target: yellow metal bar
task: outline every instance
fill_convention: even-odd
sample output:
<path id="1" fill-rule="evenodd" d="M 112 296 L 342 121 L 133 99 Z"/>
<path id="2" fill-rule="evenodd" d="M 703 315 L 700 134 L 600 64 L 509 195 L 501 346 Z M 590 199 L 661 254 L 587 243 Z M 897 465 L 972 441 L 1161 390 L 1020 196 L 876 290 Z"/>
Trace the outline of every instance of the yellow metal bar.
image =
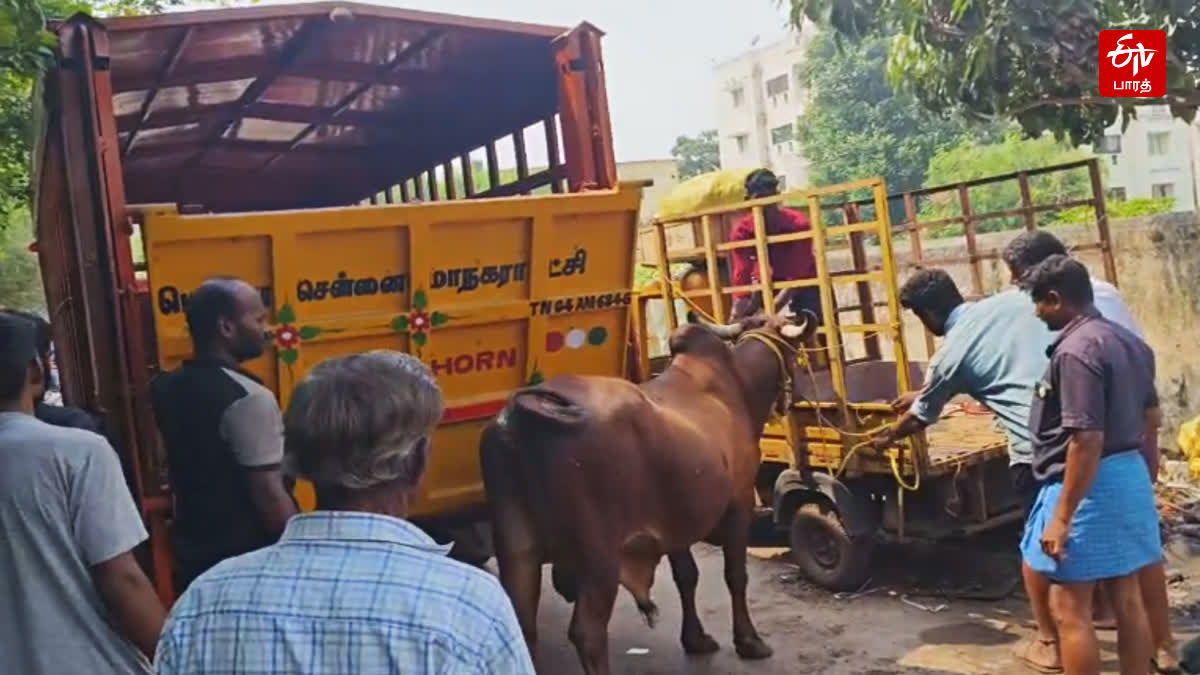
<path id="1" fill-rule="evenodd" d="M 661 223 L 656 223 L 656 241 L 658 256 L 657 264 L 660 277 L 659 284 L 662 291 L 665 304 L 665 312 L 669 331 L 673 333 L 678 327 L 678 319 L 675 309 L 675 298 L 670 273 L 668 252 L 665 231 L 665 226 Z"/>
<path id="2" fill-rule="evenodd" d="M 740 241 L 729 242 L 718 244 L 716 247 L 717 251 L 722 252 L 726 252 L 743 248 L 749 248 L 757 245 L 753 240 L 742 240 Z"/>
<path id="3" fill-rule="evenodd" d="M 893 326 L 889 324 L 872 323 L 868 324 L 843 324 L 838 327 L 844 333 L 881 333 L 891 335 Z"/>
<path id="4" fill-rule="evenodd" d="M 893 352 L 897 367 L 897 375 L 898 391 L 902 393 L 909 391 L 912 385 L 909 379 L 909 366 L 906 343 L 904 338 L 902 312 L 899 299 L 898 277 L 896 269 L 893 245 L 891 237 L 890 219 L 886 190 L 880 185 L 875 191 L 875 206 L 879 224 L 878 233 L 879 245 L 883 269 L 882 273 L 885 279 L 890 279 L 891 283 L 885 283 L 887 295 L 887 304 L 893 335 Z"/>
<path id="5" fill-rule="evenodd" d="M 754 207 L 752 212 L 753 216 L 755 236 L 755 242 L 758 260 L 759 278 L 764 309 L 768 316 L 775 316 L 774 293 L 767 242 L 766 241 L 765 216 L 762 206 Z"/>
<path id="6" fill-rule="evenodd" d="M 679 261 L 692 259 L 705 253 L 704 247 L 693 247 L 693 248 L 673 250 L 669 252 L 670 257 L 672 261 Z"/>
<path id="7" fill-rule="evenodd" d="M 713 306 L 714 318 L 720 321 L 726 321 L 726 315 L 723 296 L 721 292 L 717 255 L 715 247 L 714 224 L 711 216 L 705 216 L 701 218 L 703 233 L 703 247 L 705 256 L 708 284 Z"/>
<path id="8" fill-rule="evenodd" d="M 633 320 L 633 328 L 636 332 L 637 338 L 638 376 L 644 381 L 650 379 L 649 335 L 645 312 L 646 304 L 650 298 L 639 295 L 632 304 L 631 309 Z"/>
<path id="9" fill-rule="evenodd" d="M 814 240 L 814 254 L 817 270 L 817 278 L 821 281 L 820 292 L 822 310 L 827 338 L 828 363 L 831 373 L 831 378 L 834 389 L 839 399 L 838 403 L 842 423 L 850 423 L 847 406 L 847 389 L 845 376 L 844 359 L 841 346 L 841 338 L 838 328 L 839 322 L 827 255 L 827 243 L 819 197 L 811 192 L 808 198 L 809 214 L 812 230 L 817 235 Z"/>

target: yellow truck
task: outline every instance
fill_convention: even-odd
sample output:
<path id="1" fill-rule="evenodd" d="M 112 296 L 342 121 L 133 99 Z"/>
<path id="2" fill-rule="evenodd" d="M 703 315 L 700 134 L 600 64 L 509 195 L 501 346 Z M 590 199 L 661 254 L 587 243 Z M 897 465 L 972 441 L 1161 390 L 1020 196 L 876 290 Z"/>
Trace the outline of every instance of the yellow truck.
<path id="1" fill-rule="evenodd" d="M 320 360 L 379 347 L 415 353 L 433 369 L 446 396 L 447 413 L 435 436 L 431 467 L 413 517 L 438 539 L 456 539 L 458 555 L 475 561 L 490 556 L 487 528 L 478 458 L 478 432 L 514 389 L 561 372 L 624 375 L 628 351 L 634 242 L 642 186 L 616 182 L 598 29 L 586 23 L 573 29 L 469 18 L 349 2 L 245 7 L 104 20 L 79 15 L 55 26 L 60 41 L 54 64 L 41 82 L 36 201 L 38 246 L 66 401 L 102 415 L 152 534 L 147 562 L 163 600 L 173 601 L 170 482 L 148 400 L 148 380 L 191 352 L 184 317 L 189 291 L 212 275 L 236 275 L 259 287 L 272 313 L 274 343 L 265 356 L 246 365 L 287 403 L 292 388 Z M 296 494 L 303 509 L 313 507 L 311 487 L 300 483 Z"/>

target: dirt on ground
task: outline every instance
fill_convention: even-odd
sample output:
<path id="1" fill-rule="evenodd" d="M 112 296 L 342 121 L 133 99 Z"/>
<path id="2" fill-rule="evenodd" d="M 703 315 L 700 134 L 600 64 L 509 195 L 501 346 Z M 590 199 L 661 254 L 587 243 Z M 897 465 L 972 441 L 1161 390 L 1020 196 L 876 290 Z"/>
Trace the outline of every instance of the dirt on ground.
<path id="1" fill-rule="evenodd" d="M 809 673 L 871 675 L 910 673 L 1013 675 L 1028 672 L 1011 658 L 1012 646 L 1032 631 L 1027 602 L 1020 585 L 1015 533 L 1007 532 L 960 542 L 931 545 L 886 546 L 876 551 L 873 578 L 856 594 L 834 594 L 805 583 L 787 559 L 787 549 L 768 545 L 753 550 L 750 562 L 750 610 L 760 632 L 776 652 L 772 658 L 757 662 L 740 661 L 733 650 L 728 594 L 724 586 L 721 550 L 701 544 L 694 548 L 701 575 L 697 601 L 706 629 L 722 646 L 716 655 L 688 658 L 679 645 L 680 610 L 678 598 L 666 562 L 659 569 L 653 594 L 662 612 L 656 628 L 648 629 L 627 593 L 621 591 L 610 627 L 610 648 L 614 674 L 663 675 L 672 673 L 776 675 Z M 581 672 L 574 650 L 566 635 L 571 609 L 546 582 L 542 597 L 539 644 L 535 654 L 540 674 L 555 675 Z M 1200 624 L 1200 565 L 1187 546 L 1172 546 L 1168 556 L 1176 632 L 1181 639 L 1195 635 Z M 1117 673 L 1115 632 L 1101 631 L 1104 673 Z"/>

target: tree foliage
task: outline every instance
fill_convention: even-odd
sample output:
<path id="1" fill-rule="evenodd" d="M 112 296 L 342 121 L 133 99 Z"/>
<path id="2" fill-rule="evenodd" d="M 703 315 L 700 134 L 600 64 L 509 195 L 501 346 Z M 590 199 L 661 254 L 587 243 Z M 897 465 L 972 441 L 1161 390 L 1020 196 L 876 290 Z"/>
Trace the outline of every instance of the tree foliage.
<path id="1" fill-rule="evenodd" d="M 965 138 L 997 140 L 1004 136 L 998 124 L 968 123 L 963 117 L 937 114 L 921 106 L 911 94 L 893 89 L 886 77 L 888 42 L 884 37 L 870 37 L 860 43 L 839 48 L 830 32 L 816 35 L 810 46 L 800 75 L 812 98 L 797 124 L 797 137 L 811 168 L 811 182 L 817 186 L 883 175 L 890 191 L 904 191 L 922 187 L 930 159 L 940 150 L 955 145 Z"/>
<path id="2" fill-rule="evenodd" d="M 704 130 L 697 137 L 678 136 L 671 152 L 672 156 L 676 159 L 679 177 L 682 180 L 720 168 L 718 134 L 716 130 Z"/>
<path id="3" fill-rule="evenodd" d="M 29 213 L 31 155 L 33 140 L 33 100 L 34 82 L 49 64 L 56 42 L 46 25 L 49 20 L 67 18 L 78 12 L 89 12 L 103 16 L 159 12 L 169 5 L 181 4 L 182 0 L 119 0 L 91 3 L 68 0 L 0 0 L 0 306 L 36 307 L 43 303 L 35 258 L 25 249 L 33 236 Z"/>
<path id="4" fill-rule="evenodd" d="M 881 35 L 890 37 L 889 74 L 892 83 L 903 86 L 933 111 L 948 111 L 960 107 L 977 118 L 1014 118 L 1031 138 L 1047 130 L 1078 145 L 1095 139 L 1120 116 L 1125 122 L 1136 114 L 1133 106 L 1147 103 L 1168 104 L 1176 116 L 1191 122 L 1200 103 L 1200 3 L 1183 0 L 779 0 L 790 5 L 792 23 L 800 28 L 806 18 L 852 41 Z M 1150 28 L 1168 31 L 1168 92 L 1164 99 L 1098 97 L 1098 31 L 1111 28 Z"/>
<path id="5" fill-rule="evenodd" d="M 965 140 L 936 154 L 930 161 L 925 187 L 933 187 L 1076 161 L 1090 157 L 1087 152 L 1058 141 L 1049 135 L 1036 139 L 1022 139 L 1019 133 L 1011 133 L 1001 143 L 981 144 L 971 140 Z M 1089 173 L 1085 167 L 1068 171 L 1059 171 L 1030 177 L 1029 182 L 1032 202 L 1040 206 L 1091 197 L 1092 190 Z M 1006 181 L 973 187 L 968 191 L 972 213 L 978 215 L 1007 211 L 1021 207 L 1021 197 L 1017 180 Z M 929 221 L 963 215 L 957 190 L 935 194 L 920 207 L 920 220 Z M 977 223 L 978 232 L 990 232 L 1020 227 L 1025 221 L 1020 215 L 982 220 Z M 955 224 L 934 229 L 933 236 L 947 236 L 962 233 L 962 225 Z"/>

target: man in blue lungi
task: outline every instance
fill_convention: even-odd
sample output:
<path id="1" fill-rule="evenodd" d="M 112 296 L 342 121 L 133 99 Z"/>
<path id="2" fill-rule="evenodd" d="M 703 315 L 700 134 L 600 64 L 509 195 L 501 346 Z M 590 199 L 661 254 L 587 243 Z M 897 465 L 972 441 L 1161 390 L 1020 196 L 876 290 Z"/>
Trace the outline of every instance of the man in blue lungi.
<path id="1" fill-rule="evenodd" d="M 1158 515 L 1150 476 L 1142 456 L 1143 444 L 1154 442 L 1160 420 L 1154 382 L 1155 359 L 1150 347 L 1131 332 L 1101 317 L 1095 308 L 1091 281 L 1084 265 L 1066 256 L 1055 254 L 1030 271 L 1021 281 L 1035 302 L 1037 314 L 1051 330 L 1061 331 L 1049 349 L 1050 366 L 1035 392 L 1029 425 L 1034 439 L 1033 472 L 1042 485 L 1026 526 L 1021 548 L 1026 564 L 1052 581 L 1051 605 L 1058 629 L 1063 666 L 1068 675 L 1098 675 L 1099 653 L 1092 618 L 1093 591 L 1098 583 L 1109 593 L 1118 624 L 1119 654 L 1122 674 L 1146 673 L 1153 654 L 1151 634 L 1138 583 L 1137 572 L 1162 560 Z"/>

